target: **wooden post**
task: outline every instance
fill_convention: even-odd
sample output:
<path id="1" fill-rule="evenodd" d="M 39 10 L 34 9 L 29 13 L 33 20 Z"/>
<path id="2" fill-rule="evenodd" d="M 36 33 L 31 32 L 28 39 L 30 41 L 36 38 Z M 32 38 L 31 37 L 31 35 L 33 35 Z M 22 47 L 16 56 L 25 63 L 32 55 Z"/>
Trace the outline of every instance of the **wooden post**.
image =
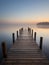
<path id="1" fill-rule="evenodd" d="M 33 36 L 33 29 L 32 31 L 32 38 Z"/>
<path id="2" fill-rule="evenodd" d="M 22 27 L 21 30 L 21 34 L 23 30 L 23 29 Z"/>
<path id="3" fill-rule="evenodd" d="M 28 30 L 29 32 L 29 28 L 28 26 Z"/>
<path id="4" fill-rule="evenodd" d="M 13 38 L 13 44 L 15 41 L 15 34 L 14 33 L 12 34 Z"/>
<path id="5" fill-rule="evenodd" d="M 17 32 L 17 39 L 18 37 L 18 30 Z"/>
<path id="6" fill-rule="evenodd" d="M 42 49 L 43 37 L 40 37 L 40 49 Z"/>
<path id="7" fill-rule="evenodd" d="M 23 27 L 22 30 L 23 32 Z"/>
<path id="8" fill-rule="evenodd" d="M 30 34 L 31 32 L 31 28 L 28 27 L 28 30 Z"/>
<path id="9" fill-rule="evenodd" d="M 31 27 L 30 29 L 30 34 L 31 32 Z"/>
<path id="10" fill-rule="evenodd" d="M 23 30 L 23 29 L 22 27 L 21 30 L 21 34 Z"/>
<path id="11" fill-rule="evenodd" d="M 23 32 L 23 27 L 22 30 Z"/>
<path id="12" fill-rule="evenodd" d="M 6 58 L 7 56 L 7 52 L 6 43 L 4 42 L 2 42 L 2 47 L 3 57 Z"/>
<path id="13" fill-rule="evenodd" d="M 19 30 L 19 35 L 20 33 L 20 28 Z"/>
<path id="14" fill-rule="evenodd" d="M 36 41 L 36 32 L 34 32 L 34 41 Z"/>

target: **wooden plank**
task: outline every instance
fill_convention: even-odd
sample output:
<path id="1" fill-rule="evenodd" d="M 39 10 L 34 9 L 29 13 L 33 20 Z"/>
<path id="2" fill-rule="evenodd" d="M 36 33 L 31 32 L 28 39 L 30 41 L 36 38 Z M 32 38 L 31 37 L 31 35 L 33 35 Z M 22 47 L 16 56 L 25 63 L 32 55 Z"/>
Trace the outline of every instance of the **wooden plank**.
<path id="1" fill-rule="evenodd" d="M 5 60 L 3 60 L 1 65 L 4 65 L 2 64 L 7 65 L 49 65 L 49 60 L 47 58 L 42 52 L 39 48 L 37 44 L 32 37 L 32 34 L 26 30 L 25 30 L 20 34 L 22 35 L 18 36 L 18 40 L 17 38 L 15 42 L 13 46 L 12 44 L 12 46 L 8 52 L 7 56 L 8 57 L 3 59 Z"/>

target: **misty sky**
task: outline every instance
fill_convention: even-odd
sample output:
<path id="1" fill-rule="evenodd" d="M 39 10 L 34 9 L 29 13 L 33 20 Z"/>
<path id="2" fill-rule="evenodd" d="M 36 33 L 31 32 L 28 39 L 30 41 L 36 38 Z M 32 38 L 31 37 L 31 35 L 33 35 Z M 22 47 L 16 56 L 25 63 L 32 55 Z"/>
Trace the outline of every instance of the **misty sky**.
<path id="1" fill-rule="evenodd" d="M 2 21 L 2 23 L 6 22 L 4 23 L 19 23 L 17 22 L 23 23 L 21 22 L 26 23 L 35 23 L 45 21 L 49 21 L 49 0 L 0 0 L 0 24 Z"/>

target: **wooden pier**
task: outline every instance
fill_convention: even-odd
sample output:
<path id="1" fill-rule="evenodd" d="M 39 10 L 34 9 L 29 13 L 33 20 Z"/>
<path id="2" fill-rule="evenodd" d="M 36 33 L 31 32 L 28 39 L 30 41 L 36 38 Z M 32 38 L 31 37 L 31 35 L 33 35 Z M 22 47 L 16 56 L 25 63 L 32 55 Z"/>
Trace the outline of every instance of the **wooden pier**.
<path id="1" fill-rule="evenodd" d="M 9 51 L 8 51 L 6 59 L 5 56 L 1 64 L 2 65 L 49 65 L 49 61 L 47 57 L 42 53 L 42 48 L 41 45 L 42 47 L 41 42 L 42 44 L 42 37 L 40 41 L 41 41 L 40 44 L 41 46 L 40 47 L 38 46 L 36 42 L 36 38 L 33 38 L 33 33 L 32 35 L 33 31 L 33 29 L 31 34 L 31 29 L 30 28 L 28 29 L 23 30 L 23 28 L 20 30 L 19 31 L 20 35 L 18 37 L 18 31 L 17 34 L 17 38 L 15 42 L 14 43 L 14 39 L 13 40 L 13 44 Z M 34 37 L 36 37 L 36 32 L 35 35 Z M 14 33 L 13 36 L 14 37 Z"/>

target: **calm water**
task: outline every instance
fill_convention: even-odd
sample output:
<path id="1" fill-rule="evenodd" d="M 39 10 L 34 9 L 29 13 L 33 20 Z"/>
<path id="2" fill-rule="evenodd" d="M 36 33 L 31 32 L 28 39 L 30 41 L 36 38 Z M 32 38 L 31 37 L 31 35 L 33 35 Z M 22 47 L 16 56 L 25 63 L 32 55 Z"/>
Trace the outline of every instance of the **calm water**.
<path id="1" fill-rule="evenodd" d="M 2 53 L 2 49 L 1 45 L 2 41 L 5 41 L 7 46 L 7 50 L 9 50 L 10 46 L 11 48 L 12 42 L 12 34 L 14 31 L 16 37 L 16 32 L 19 28 L 24 27 L 24 28 L 27 27 L 29 27 L 25 25 L 23 26 L 8 26 L 10 27 L 6 26 L 1 26 L 0 29 L 0 61 L 1 61 L 3 57 Z M 43 50 L 42 50 L 49 59 L 49 28 L 38 28 L 34 25 L 30 25 L 31 29 L 33 29 L 35 33 L 36 30 L 37 34 L 37 41 L 36 39 L 38 46 L 39 44 L 41 35 L 43 38 Z M 16 38 L 15 37 L 15 39 L 16 39 Z"/>

